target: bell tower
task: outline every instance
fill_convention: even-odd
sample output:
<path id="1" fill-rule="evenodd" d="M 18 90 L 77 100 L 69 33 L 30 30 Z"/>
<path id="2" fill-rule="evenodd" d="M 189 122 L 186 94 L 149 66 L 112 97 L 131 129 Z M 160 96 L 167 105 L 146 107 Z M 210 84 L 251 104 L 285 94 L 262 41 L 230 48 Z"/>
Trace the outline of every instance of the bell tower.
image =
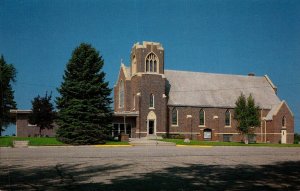
<path id="1" fill-rule="evenodd" d="M 160 136 L 166 132 L 166 104 L 167 104 L 165 92 L 166 83 L 166 79 L 164 75 L 164 50 L 161 44 L 157 42 L 144 42 L 141 44 L 137 43 L 133 45 L 131 52 L 131 71 L 130 69 L 131 77 L 131 85 L 132 101 L 136 106 L 135 111 L 137 111 L 138 115 L 136 119 L 136 137 L 155 136 Z"/>
<path id="2" fill-rule="evenodd" d="M 160 74 L 164 74 L 164 50 L 161 44 L 156 42 L 145 42 L 144 40 L 143 44 L 141 44 L 137 43 L 133 45 L 131 52 L 131 75 L 134 75 L 139 73 Z"/>

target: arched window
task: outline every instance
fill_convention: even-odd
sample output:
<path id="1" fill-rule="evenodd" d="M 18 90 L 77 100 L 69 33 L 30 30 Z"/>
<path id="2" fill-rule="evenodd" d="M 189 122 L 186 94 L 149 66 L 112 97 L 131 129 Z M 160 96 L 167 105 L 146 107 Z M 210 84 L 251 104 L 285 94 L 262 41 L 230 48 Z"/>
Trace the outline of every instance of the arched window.
<path id="1" fill-rule="evenodd" d="M 284 115 L 282 118 L 282 127 L 286 127 L 286 117 Z"/>
<path id="2" fill-rule="evenodd" d="M 231 126 L 231 114 L 229 110 L 226 110 L 225 115 L 225 126 Z"/>
<path id="3" fill-rule="evenodd" d="M 172 111 L 172 125 L 178 125 L 178 111 L 175 107 Z"/>
<path id="4" fill-rule="evenodd" d="M 137 67 L 135 54 L 132 58 L 132 74 L 135 74 L 137 71 Z"/>
<path id="5" fill-rule="evenodd" d="M 199 113 L 199 124 L 200 126 L 204 126 L 205 124 L 205 112 L 202 108 Z"/>
<path id="6" fill-rule="evenodd" d="M 147 56 L 146 60 L 145 71 L 148 72 L 158 72 L 158 62 L 159 64 L 157 56 L 153 53 L 151 53 Z"/>
<path id="7" fill-rule="evenodd" d="M 119 108 L 123 108 L 124 106 L 124 83 L 121 79 L 119 89 Z"/>
<path id="8" fill-rule="evenodd" d="M 154 94 L 150 94 L 150 100 L 149 104 L 150 108 L 154 108 Z"/>

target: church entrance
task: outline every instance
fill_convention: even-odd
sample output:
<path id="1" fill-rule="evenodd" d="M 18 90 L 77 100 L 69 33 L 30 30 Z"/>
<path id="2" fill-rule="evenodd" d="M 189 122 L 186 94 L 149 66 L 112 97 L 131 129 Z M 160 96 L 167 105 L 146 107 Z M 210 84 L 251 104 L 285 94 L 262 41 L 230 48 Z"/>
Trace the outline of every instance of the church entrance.
<path id="1" fill-rule="evenodd" d="M 286 144 L 286 133 L 287 135 L 286 131 L 287 130 L 281 130 L 281 144 Z"/>
<path id="2" fill-rule="evenodd" d="M 156 135 L 156 114 L 152 111 L 150 111 L 147 117 L 147 135 Z"/>
<path id="3" fill-rule="evenodd" d="M 148 133 L 149 135 L 153 135 L 154 133 L 154 120 L 149 120 L 149 124 L 147 125 L 149 125 L 148 129 Z"/>

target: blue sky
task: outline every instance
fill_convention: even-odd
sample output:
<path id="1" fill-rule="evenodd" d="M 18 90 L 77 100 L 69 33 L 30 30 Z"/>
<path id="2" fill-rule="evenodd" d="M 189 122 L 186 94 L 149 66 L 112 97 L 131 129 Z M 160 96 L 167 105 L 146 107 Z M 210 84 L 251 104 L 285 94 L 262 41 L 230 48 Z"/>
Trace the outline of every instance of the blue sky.
<path id="1" fill-rule="evenodd" d="M 60 86 L 65 67 L 74 48 L 82 42 L 90 43 L 98 50 L 105 60 L 104 70 L 107 74 L 106 78 L 112 88 L 117 77 L 121 58 L 128 66 L 130 50 L 134 42 L 153 41 L 161 42 L 165 50 L 165 68 L 169 69 L 231 74 L 238 74 L 247 75 L 250 71 L 260 76 L 267 74 L 278 87 L 278 94 L 280 98 L 286 100 L 295 114 L 296 131 L 300 133 L 300 74 L 300 1 L 294 0 L 242 0 L 217 0 L 153 1 L 149 0 L 109 1 L 95 1 L 87 0 L 81 1 L 59 0 L 29 0 L 25 1 L 3 0 L 0 3 L 0 54 L 3 54 L 7 62 L 14 64 L 18 72 L 17 77 L 17 82 L 14 86 L 16 99 L 19 109 L 30 109 L 32 99 L 39 94 L 44 95 L 46 91 L 52 91 L 54 96 L 58 96 L 55 88 Z M 8 133 L 12 132 L 14 128 L 9 128 Z"/>

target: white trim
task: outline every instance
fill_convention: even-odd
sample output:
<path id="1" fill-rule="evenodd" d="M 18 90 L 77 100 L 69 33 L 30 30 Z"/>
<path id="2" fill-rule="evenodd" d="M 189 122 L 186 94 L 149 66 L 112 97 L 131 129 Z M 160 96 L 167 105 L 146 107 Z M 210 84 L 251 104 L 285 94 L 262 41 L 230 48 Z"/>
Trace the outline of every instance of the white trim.
<path id="1" fill-rule="evenodd" d="M 169 132 L 169 134 L 191 134 L 191 132 Z M 192 132 L 192 134 L 200 134 L 200 132 Z"/>
<path id="2" fill-rule="evenodd" d="M 272 135 L 281 135 L 281 133 L 261 133 L 263 134 L 259 133 L 253 133 L 256 135 L 263 135 L 267 134 Z M 217 134 L 241 134 L 239 133 L 214 133 Z M 293 133 L 286 133 L 289 134 L 295 134 Z"/>
<path id="3" fill-rule="evenodd" d="M 264 75 L 265 78 L 272 88 L 274 91 L 276 95 L 277 93 L 277 87 L 276 87 L 268 76 L 269 75 Z"/>

